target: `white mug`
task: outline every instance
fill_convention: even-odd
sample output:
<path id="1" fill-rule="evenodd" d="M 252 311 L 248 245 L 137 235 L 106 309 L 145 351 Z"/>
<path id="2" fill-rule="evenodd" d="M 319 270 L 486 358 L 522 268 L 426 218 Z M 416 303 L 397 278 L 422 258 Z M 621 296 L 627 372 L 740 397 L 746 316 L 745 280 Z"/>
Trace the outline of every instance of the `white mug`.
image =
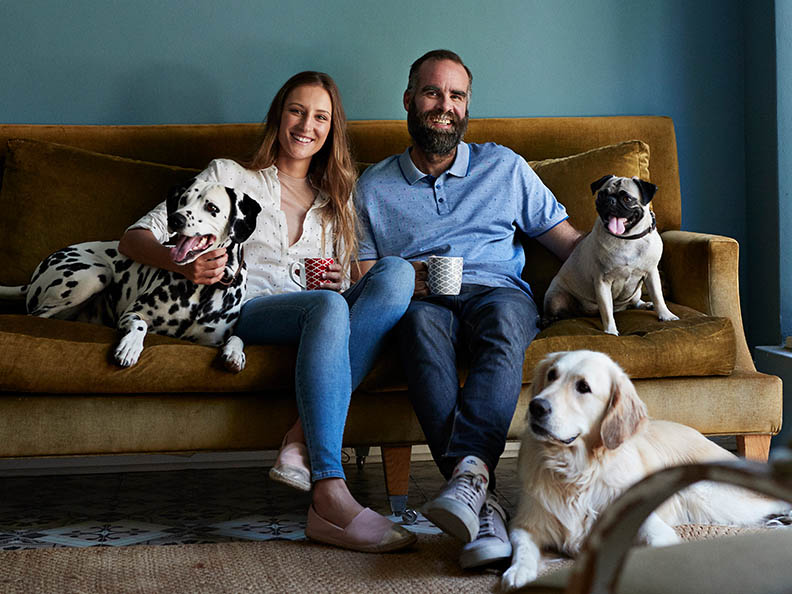
<path id="1" fill-rule="evenodd" d="M 459 295 L 461 288 L 463 269 L 463 257 L 430 256 L 428 260 L 428 283 L 430 293 L 436 295 Z"/>

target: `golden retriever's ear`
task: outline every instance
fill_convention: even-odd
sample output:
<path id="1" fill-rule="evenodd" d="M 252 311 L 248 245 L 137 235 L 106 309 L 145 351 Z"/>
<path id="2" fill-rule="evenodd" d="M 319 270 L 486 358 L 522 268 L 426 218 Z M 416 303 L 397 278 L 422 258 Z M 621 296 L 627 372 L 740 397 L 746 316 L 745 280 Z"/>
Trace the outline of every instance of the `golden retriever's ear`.
<path id="1" fill-rule="evenodd" d="M 634 386 L 627 375 L 620 368 L 615 368 L 612 372 L 612 379 L 611 398 L 600 428 L 600 436 L 605 447 L 612 450 L 617 448 L 627 439 L 634 435 L 642 421 L 648 416 L 646 406 L 638 396 Z"/>
<path id="2" fill-rule="evenodd" d="M 547 381 L 547 374 L 549 370 L 559 357 L 565 353 L 562 352 L 555 353 L 552 353 L 543 358 L 537 366 L 536 366 L 532 380 L 532 397 L 539 393 L 545 388 Z"/>

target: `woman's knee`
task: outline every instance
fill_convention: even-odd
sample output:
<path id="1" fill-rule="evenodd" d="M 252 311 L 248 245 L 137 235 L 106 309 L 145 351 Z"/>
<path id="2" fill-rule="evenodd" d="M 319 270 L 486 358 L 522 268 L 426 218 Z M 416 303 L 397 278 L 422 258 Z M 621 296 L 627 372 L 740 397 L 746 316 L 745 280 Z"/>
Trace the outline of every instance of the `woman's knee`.
<path id="1" fill-rule="evenodd" d="M 310 304 L 306 309 L 306 319 L 317 324 L 327 326 L 342 326 L 348 329 L 349 321 L 349 308 L 347 302 L 342 295 L 334 291 L 326 290 L 314 290 Z"/>
<path id="2" fill-rule="evenodd" d="M 407 295 L 409 299 L 414 292 L 415 274 L 415 270 L 409 262 L 399 257 L 393 256 L 386 256 L 377 261 L 377 262 L 370 272 L 372 276 L 369 282 L 373 282 L 381 286 L 382 289 L 396 295 Z"/>

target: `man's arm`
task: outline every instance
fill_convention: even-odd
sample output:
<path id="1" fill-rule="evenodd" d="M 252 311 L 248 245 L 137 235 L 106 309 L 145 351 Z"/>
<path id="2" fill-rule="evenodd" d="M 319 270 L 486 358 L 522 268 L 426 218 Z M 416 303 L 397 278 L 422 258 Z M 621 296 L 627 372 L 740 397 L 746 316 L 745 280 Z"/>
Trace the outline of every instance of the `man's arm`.
<path id="1" fill-rule="evenodd" d="M 563 261 L 567 259 L 577 244 L 584 236 L 570 224 L 567 219 L 535 238 L 546 248 Z"/>
<path id="2" fill-rule="evenodd" d="M 351 266 L 350 274 L 352 284 L 356 282 L 361 278 L 376 264 L 377 260 L 365 260 L 363 261 L 354 261 Z"/>

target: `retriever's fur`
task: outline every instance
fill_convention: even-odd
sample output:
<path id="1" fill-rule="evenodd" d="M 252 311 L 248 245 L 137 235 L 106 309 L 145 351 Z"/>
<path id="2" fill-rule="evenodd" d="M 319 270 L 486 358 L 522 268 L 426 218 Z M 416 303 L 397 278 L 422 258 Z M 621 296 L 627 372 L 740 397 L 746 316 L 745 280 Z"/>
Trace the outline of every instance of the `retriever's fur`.
<path id="1" fill-rule="evenodd" d="M 513 547 L 512 564 L 502 577 L 505 589 L 518 588 L 536 578 L 543 548 L 554 549 L 571 556 L 577 553 L 599 514 L 628 487 L 654 471 L 670 466 L 687 463 L 732 460 L 736 457 L 691 428 L 677 423 L 648 419 L 646 408 L 624 371 L 604 354 L 588 351 L 552 353 L 538 365 L 534 375 L 531 401 L 518 462 L 521 490 L 517 513 L 510 523 L 510 537 Z M 768 514 L 784 511 L 790 506 L 729 485 L 700 482 L 673 496 L 649 517 L 639 532 L 639 540 L 645 544 L 659 546 L 676 543 L 678 538 L 672 526 L 685 523 L 748 524 L 757 523 Z"/>

